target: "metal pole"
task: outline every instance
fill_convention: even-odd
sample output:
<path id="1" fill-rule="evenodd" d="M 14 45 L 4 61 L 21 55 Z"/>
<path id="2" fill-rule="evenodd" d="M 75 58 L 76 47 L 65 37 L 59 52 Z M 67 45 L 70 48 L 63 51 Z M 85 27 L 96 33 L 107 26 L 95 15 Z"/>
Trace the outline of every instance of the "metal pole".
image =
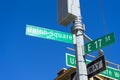
<path id="1" fill-rule="evenodd" d="M 77 66 L 76 67 L 76 71 L 78 76 L 78 80 L 88 80 L 87 74 L 87 70 L 85 62 L 85 59 L 84 54 L 85 56 L 84 49 L 84 35 L 83 37 L 84 31 L 84 25 L 82 24 L 81 17 L 77 17 L 74 22 L 74 24 L 72 28 L 72 32 L 75 36 L 74 39 L 75 37 L 74 41 L 75 39 L 75 46 L 76 58 L 76 62 Z"/>

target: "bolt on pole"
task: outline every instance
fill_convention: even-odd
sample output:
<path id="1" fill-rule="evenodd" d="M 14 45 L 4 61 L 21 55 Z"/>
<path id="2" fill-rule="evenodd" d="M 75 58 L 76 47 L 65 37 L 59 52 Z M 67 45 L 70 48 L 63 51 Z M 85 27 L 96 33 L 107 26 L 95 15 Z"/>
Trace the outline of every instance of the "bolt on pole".
<path id="1" fill-rule="evenodd" d="M 75 35 L 74 38 L 76 39 L 73 39 L 77 41 L 75 41 L 75 45 L 76 59 L 76 70 L 78 78 L 78 80 L 88 80 L 87 72 L 87 68 L 85 63 L 85 59 L 84 44 L 84 38 L 83 33 L 84 35 L 84 29 L 85 29 L 83 24 L 82 23 L 81 17 L 78 16 L 75 20 L 73 25 L 71 29 L 73 34 Z"/>

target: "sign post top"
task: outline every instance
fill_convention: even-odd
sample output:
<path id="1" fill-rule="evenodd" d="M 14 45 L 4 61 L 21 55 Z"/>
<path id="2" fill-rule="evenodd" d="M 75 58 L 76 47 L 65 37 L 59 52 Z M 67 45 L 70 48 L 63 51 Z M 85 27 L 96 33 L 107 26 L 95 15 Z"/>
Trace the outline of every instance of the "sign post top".
<path id="1" fill-rule="evenodd" d="M 66 26 L 70 24 L 77 16 L 81 16 L 80 11 L 80 7 L 79 0 L 58 0 L 58 23 L 64 26 Z"/>

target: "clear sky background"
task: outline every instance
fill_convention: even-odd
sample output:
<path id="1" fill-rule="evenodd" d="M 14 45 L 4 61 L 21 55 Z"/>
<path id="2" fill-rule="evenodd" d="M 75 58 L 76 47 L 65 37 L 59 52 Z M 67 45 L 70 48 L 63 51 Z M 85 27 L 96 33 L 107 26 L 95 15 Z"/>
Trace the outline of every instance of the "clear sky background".
<path id="1" fill-rule="evenodd" d="M 70 32 L 71 25 L 67 27 L 64 27 L 58 24 L 57 19 L 57 0 L 0 0 L 0 37 L 1 35 L 0 42 L 0 80 L 52 80 L 57 76 L 57 72 L 63 67 L 68 68 L 65 63 L 65 53 L 67 52 L 73 54 L 74 54 L 74 52 L 67 50 L 66 47 L 73 47 L 73 45 L 66 43 L 49 40 L 45 39 L 28 36 L 25 35 L 26 25 L 27 24 L 33 25 L 60 31 L 67 32 L 71 33 Z M 116 43 L 104 48 L 103 48 L 106 59 L 115 63 L 120 64 L 120 55 L 119 51 L 120 45 L 120 27 L 120 1 L 118 0 L 103 0 L 102 5 L 103 3 L 102 10 L 104 10 L 104 20 L 102 17 L 102 13 L 100 5 L 100 0 L 81 0 L 81 4 L 82 20 L 85 25 L 86 28 L 85 33 L 93 39 L 96 39 L 105 35 L 106 34 L 113 32 L 115 33 L 116 41 Z"/>

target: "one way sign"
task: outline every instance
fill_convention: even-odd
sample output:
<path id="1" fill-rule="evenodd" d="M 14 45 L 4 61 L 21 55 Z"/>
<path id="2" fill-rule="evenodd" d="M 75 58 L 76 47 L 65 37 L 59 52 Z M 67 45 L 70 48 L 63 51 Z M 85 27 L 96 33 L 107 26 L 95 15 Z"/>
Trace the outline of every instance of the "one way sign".
<path id="1" fill-rule="evenodd" d="M 105 70 L 106 68 L 105 59 L 103 54 L 102 56 L 101 56 L 87 65 L 88 77 L 89 78 Z"/>

